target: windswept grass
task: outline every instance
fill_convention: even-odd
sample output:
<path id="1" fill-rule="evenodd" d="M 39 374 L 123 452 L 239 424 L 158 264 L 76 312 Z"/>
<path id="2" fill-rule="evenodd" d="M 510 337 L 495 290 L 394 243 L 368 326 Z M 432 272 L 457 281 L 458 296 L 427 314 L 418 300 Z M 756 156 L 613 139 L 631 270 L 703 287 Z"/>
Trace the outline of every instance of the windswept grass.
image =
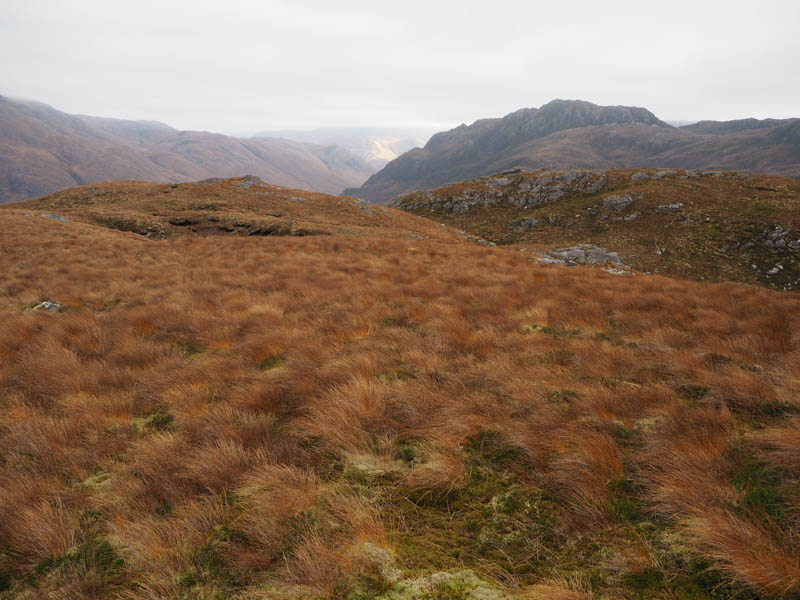
<path id="1" fill-rule="evenodd" d="M 25 215 L 22 208 L 3 209 L 0 240 L 0 597 L 105 598 L 179 598 L 378 597 L 412 582 L 432 598 L 469 597 L 468 576 L 420 581 L 436 572 L 471 570 L 501 593 L 537 598 L 770 598 L 800 594 L 799 296 L 755 287 L 687 282 L 655 276 L 617 277 L 599 270 L 534 265 L 519 252 L 468 245 L 445 227 L 391 210 L 371 222 L 359 207 L 326 213 L 338 201 L 331 198 L 314 219 L 332 235 L 257 238 L 197 232 L 156 240 L 91 224 L 78 210 L 67 224 Z M 219 187 L 220 210 L 259 216 L 256 199 Z M 114 212 L 137 211 L 155 200 L 134 196 L 129 205 L 113 203 Z M 62 311 L 27 310 L 44 300 L 61 303 Z M 427 239 L 403 238 L 407 225 Z"/>

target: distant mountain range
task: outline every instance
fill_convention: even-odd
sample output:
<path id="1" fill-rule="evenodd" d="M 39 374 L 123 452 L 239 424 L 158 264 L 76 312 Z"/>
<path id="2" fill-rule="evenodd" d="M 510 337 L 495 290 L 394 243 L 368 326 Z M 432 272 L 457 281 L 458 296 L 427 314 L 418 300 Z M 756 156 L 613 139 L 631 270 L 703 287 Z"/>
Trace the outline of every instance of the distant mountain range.
<path id="1" fill-rule="evenodd" d="M 411 150 L 389 163 L 359 188 L 348 189 L 343 192 L 375 203 L 384 203 L 403 193 L 436 187 L 494 173 L 518 166 L 530 168 L 589 168 L 616 169 L 644 167 L 737 170 L 787 176 L 800 176 L 800 119 L 748 119 L 724 122 L 704 121 L 681 127 L 675 127 L 661 120 L 644 108 L 618 106 L 604 107 L 583 101 L 555 100 L 539 108 L 521 109 L 502 118 L 485 119 L 434 135 L 424 147 Z"/>
<path id="2" fill-rule="evenodd" d="M 180 131 L 160 122 L 111 119 L 68 114 L 38 102 L 17 100 L 0 96 L 0 203 L 34 197 L 76 185 L 109 180 L 137 180 L 167 182 L 192 181 L 206 178 L 239 176 L 246 173 L 256 175 L 277 185 L 327 193 L 338 194 L 346 187 L 361 184 L 376 168 L 346 149 L 335 145 L 306 143 L 272 138 L 242 139 L 206 132 Z"/>
<path id="3" fill-rule="evenodd" d="M 369 127 L 342 127 L 340 128 L 321 128 L 309 131 L 289 130 L 267 131 L 256 133 L 255 138 L 267 137 L 287 139 L 307 143 L 341 146 L 367 162 L 377 172 L 389 162 L 405 152 L 414 148 L 423 146 L 434 132 L 418 129 L 383 128 Z"/>

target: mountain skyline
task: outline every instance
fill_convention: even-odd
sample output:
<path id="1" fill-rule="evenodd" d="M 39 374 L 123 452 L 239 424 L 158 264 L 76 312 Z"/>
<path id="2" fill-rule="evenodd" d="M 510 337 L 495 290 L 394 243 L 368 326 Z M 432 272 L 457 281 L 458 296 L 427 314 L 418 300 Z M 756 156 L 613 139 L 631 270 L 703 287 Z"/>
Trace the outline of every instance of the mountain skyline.
<path id="1" fill-rule="evenodd" d="M 640 167 L 723 168 L 795 176 L 800 175 L 800 150 L 796 139 L 799 120 L 767 120 L 703 121 L 680 127 L 670 125 L 645 108 L 622 106 L 598 106 L 586 101 L 554 100 L 539 108 L 520 108 L 502 118 L 485 118 L 431 135 L 417 130 L 372 127 L 319 129 L 310 131 L 264 131 L 254 137 L 240 138 L 203 131 L 181 131 L 159 121 L 114 119 L 65 113 L 37 101 L 16 101 L 0 96 L 0 203 L 46 194 L 74 185 L 112 180 L 139 180 L 168 183 L 251 174 L 277 185 L 329 193 L 354 195 L 372 202 L 385 202 L 399 194 L 493 173 L 513 166 L 573 168 L 629 168 Z"/>
<path id="2" fill-rule="evenodd" d="M 384 203 L 401 194 L 428 189 L 518 167 L 537 169 L 586 169 L 669 168 L 737 170 L 800 177 L 800 119 L 743 119 L 728 121 L 701 121 L 691 125 L 676 127 L 662 120 L 645 108 L 622 106 L 600 106 L 584 101 L 554 100 L 538 108 L 519 109 L 500 118 L 487 118 L 434 135 L 423 148 L 413 149 L 388 164 L 359 188 L 346 189 L 344 193 L 374 203 Z"/>
<path id="3" fill-rule="evenodd" d="M 282 186 L 339 194 L 347 186 L 363 182 L 375 169 L 353 153 L 336 145 L 323 145 L 268 138 L 241 139 L 203 131 L 181 131 L 161 122 L 114 119 L 68 114 L 42 103 L 31 101 L 13 101 L 0 95 L 0 203 L 33 197 L 76 185 L 113 180 L 142 180 L 172 183 L 218 177 L 252 174 Z"/>

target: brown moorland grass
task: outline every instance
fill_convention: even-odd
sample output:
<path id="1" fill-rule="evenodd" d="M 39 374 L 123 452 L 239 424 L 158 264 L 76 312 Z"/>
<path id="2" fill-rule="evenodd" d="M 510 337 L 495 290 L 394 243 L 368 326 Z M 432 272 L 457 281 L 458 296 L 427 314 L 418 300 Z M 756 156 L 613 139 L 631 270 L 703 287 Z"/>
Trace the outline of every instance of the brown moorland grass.
<path id="1" fill-rule="evenodd" d="M 535 264 L 519 251 L 470 245 L 447 227 L 390 209 L 369 209 L 345 200 L 270 188 L 240 190 L 229 181 L 205 187 L 126 184 L 73 189 L 56 196 L 2 209 L 0 228 L 0 597 L 105 598 L 315 597 L 374 598 L 415 584 L 425 598 L 470 597 L 458 573 L 467 568 L 504 594 L 536 598 L 768 598 L 800 595 L 800 459 L 797 451 L 800 408 L 800 295 L 741 285 L 688 282 L 656 276 L 617 277 L 602 270 Z M 298 228 L 326 230 L 328 235 L 262 236 L 167 224 L 174 215 L 213 201 L 219 218 L 264 219 L 263 212 L 283 212 Z M 99 216 L 164 219 L 165 240 L 99 225 Z M 44 300 L 62 303 L 60 313 L 32 308 Z M 435 585 L 424 578 L 442 570 L 454 578 Z M 69 216 L 66 223 L 36 215 L 42 209 Z"/>

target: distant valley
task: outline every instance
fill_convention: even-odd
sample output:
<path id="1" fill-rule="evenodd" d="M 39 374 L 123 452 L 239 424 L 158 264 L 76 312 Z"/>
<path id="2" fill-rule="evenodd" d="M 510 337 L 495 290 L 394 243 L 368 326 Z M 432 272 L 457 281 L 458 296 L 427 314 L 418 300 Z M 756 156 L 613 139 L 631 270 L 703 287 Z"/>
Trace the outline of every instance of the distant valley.
<path id="1" fill-rule="evenodd" d="M 746 119 L 726 122 L 704 121 L 681 127 L 674 127 L 643 108 L 619 106 L 599 106 L 583 101 L 555 100 L 539 108 L 521 109 L 502 118 L 484 119 L 433 136 L 423 148 L 413 149 L 391 162 L 359 188 L 347 189 L 345 193 L 376 203 L 385 203 L 399 194 L 436 187 L 494 173 L 517 166 L 538 169 L 611 169 L 644 168 L 722 169 L 796 177 L 800 175 L 800 119 Z"/>
<path id="2" fill-rule="evenodd" d="M 265 131 L 256 133 L 253 138 L 279 138 L 302 142 L 329 146 L 334 145 L 344 148 L 364 160 L 377 172 L 389 162 L 406 152 L 416 147 L 422 147 L 434 132 L 420 129 L 376 128 L 370 127 L 334 128 L 330 127 L 306 131 L 294 130 Z"/>

